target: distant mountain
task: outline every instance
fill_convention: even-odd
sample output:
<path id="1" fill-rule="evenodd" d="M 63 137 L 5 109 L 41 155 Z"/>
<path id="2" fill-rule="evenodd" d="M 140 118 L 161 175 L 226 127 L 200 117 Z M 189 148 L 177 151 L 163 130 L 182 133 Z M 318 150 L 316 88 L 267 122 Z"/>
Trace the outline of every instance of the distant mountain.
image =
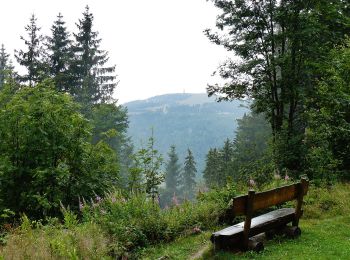
<path id="1" fill-rule="evenodd" d="M 216 102 L 214 97 L 208 98 L 206 94 L 187 94 L 170 94 L 157 96 L 144 100 L 134 101 L 124 104 L 128 109 L 130 123 L 129 128 L 129 134 L 132 138 L 137 149 L 146 143 L 151 134 L 151 129 L 153 128 L 156 145 L 156 147 L 163 155 L 165 162 L 167 159 L 167 153 L 171 145 L 175 145 L 181 161 L 185 158 L 187 147 L 193 151 L 198 167 L 198 174 L 201 175 L 205 165 L 205 157 L 210 147 L 221 147 L 227 138 L 233 139 L 234 137 L 237 124 L 236 119 L 240 118 L 248 111 L 246 102 L 241 101 L 225 102 Z"/>

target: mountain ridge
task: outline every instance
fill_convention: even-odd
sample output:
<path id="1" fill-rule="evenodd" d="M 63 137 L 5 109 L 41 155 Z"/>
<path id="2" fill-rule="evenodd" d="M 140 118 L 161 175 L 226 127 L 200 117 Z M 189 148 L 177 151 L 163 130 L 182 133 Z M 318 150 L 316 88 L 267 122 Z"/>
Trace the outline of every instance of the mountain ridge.
<path id="1" fill-rule="evenodd" d="M 205 156 L 209 149 L 215 147 L 221 147 L 227 138 L 233 140 L 237 124 L 235 120 L 240 118 L 250 110 L 243 105 L 247 105 L 247 101 L 215 102 L 216 98 L 212 97 L 208 98 L 206 93 L 175 93 L 156 96 L 143 100 L 139 100 L 128 102 L 123 105 L 128 108 L 129 122 L 129 133 L 136 147 L 139 148 L 146 143 L 153 129 L 155 140 L 155 146 L 167 161 L 167 153 L 171 145 L 175 145 L 181 162 L 185 157 L 187 148 L 191 149 L 197 162 L 198 170 L 200 175 L 204 168 L 205 162 Z"/>

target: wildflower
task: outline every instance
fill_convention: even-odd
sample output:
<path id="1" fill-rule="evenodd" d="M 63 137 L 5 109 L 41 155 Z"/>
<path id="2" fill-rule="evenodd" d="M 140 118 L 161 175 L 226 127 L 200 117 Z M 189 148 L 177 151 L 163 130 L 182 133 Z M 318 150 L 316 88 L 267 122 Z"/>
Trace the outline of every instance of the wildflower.
<path id="1" fill-rule="evenodd" d="M 104 209 L 101 209 L 100 212 L 103 216 L 104 215 L 107 213 Z"/>
<path id="2" fill-rule="evenodd" d="M 254 187 L 256 184 L 254 180 L 252 179 L 249 180 L 249 185 L 250 187 Z"/>
<path id="3" fill-rule="evenodd" d="M 102 199 L 101 198 L 100 196 L 96 195 L 95 199 L 97 203 L 100 203 Z"/>
<path id="4" fill-rule="evenodd" d="M 287 181 L 291 178 L 286 174 L 284 179 L 286 180 L 284 181 Z"/>
<path id="5" fill-rule="evenodd" d="M 113 195 L 113 197 L 111 197 L 111 201 L 113 204 L 116 203 L 116 199 Z"/>
<path id="6" fill-rule="evenodd" d="M 172 203 L 176 206 L 180 205 L 179 204 L 178 200 L 175 193 L 174 194 L 172 198 Z"/>
<path id="7" fill-rule="evenodd" d="M 277 172 L 274 176 L 275 181 L 276 180 L 280 180 L 281 178 L 281 177 Z"/>
<path id="8" fill-rule="evenodd" d="M 197 234 L 202 232 L 201 229 L 197 226 L 195 226 L 192 230 L 193 235 L 194 234 Z"/>
<path id="9" fill-rule="evenodd" d="M 83 211 L 84 205 L 82 201 L 80 200 L 80 196 L 79 198 L 79 210 L 82 211 Z"/>

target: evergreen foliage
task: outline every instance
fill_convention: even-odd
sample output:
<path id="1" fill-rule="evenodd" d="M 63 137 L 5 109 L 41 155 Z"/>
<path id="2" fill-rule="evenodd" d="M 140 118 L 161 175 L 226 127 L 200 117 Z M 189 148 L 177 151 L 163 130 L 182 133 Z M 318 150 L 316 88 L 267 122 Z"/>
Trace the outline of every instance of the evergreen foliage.
<path id="1" fill-rule="evenodd" d="M 232 143 L 228 138 L 221 149 L 210 149 L 207 155 L 206 166 L 204 173 L 204 177 L 207 186 L 211 188 L 216 187 L 223 187 L 231 182 L 248 183 L 251 179 L 258 185 L 264 184 L 270 181 L 273 170 L 271 154 L 268 146 L 271 135 L 271 130 L 263 115 L 261 114 L 252 113 L 244 116 L 242 119 L 238 120 L 238 127 L 236 132 L 236 136 Z"/>
<path id="2" fill-rule="evenodd" d="M 47 37 L 47 63 L 50 71 L 50 75 L 54 80 L 57 91 L 72 93 L 72 77 L 70 72 L 70 68 L 72 61 L 73 55 L 72 55 L 70 35 L 65 26 L 65 22 L 63 20 L 63 16 L 59 13 L 51 28 L 51 36 Z"/>
<path id="3" fill-rule="evenodd" d="M 238 127 L 236 132 L 236 136 L 233 142 L 233 149 L 231 173 L 230 174 L 234 182 L 239 182 L 248 183 L 249 180 L 253 180 L 259 185 L 269 182 L 271 179 L 271 175 L 273 171 L 272 162 L 273 164 L 271 153 L 269 148 L 269 144 L 271 140 L 271 129 L 263 114 L 257 114 L 253 112 L 250 114 L 246 114 L 242 119 L 238 120 Z"/>
<path id="4" fill-rule="evenodd" d="M 182 184 L 181 189 L 182 196 L 186 199 L 193 200 L 195 197 L 195 192 L 196 182 L 195 180 L 197 171 L 196 167 L 196 163 L 193 155 L 191 150 L 189 149 L 188 149 L 186 158 L 185 158 L 183 170 L 181 175 L 181 179 L 180 183 Z"/>
<path id="5" fill-rule="evenodd" d="M 116 131 L 116 136 L 108 140 L 108 144 L 117 151 L 120 151 L 122 145 L 126 140 L 126 133 L 128 126 L 128 120 L 126 108 L 122 106 L 115 103 L 103 103 L 101 104 L 95 104 L 92 109 L 92 121 L 94 126 L 93 130 L 92 143 L 96 143 L 104 138 L 105 134 L 112 129 Z"/>
<path id="6" fill-rule="evenodd" d="M 154 143 L 153 130 L 152 134 L 148 141 L 147 147 L 141 149 L 136 153 L 134 158 L 135 162 L 135 168 L 131 170 L 131 173 L 129 181 L 129 188 L 131 191 L 142 192 L 146 192 L 151 198 L 154 204 L 159 195 L 159 186 L 164 180 L 164 175 L 161 170 L 161 168 L 163 161 L 162 157 L 154 147 Z"/>
<path id="7" fill-rule="evenodd" d="M 232 175 L 231 168 L 232 170 L 232 162 L 233 154 L 234 150 L 232 142 L 228 139 L 224 142 L 224 145 L 220 151 L 220 162 L 221 160 L 219 171 L 220 171 L 220 175 L 221 177 L 219 181 L 219 185 L 222 186 L 226 184 L 228 180 L 228 176 Z"/>
<path id="8" fill-rule="evenodd" d="M 226 178 L 223 176 L 222 172 L 219 171 L 221 163 L 220 156 L 220 154 L 217 148 L 211 148 L 208 153 L 206 159 L 206 164 L 205 169 L 203 173 L 203 177 L 207 186 L 211 188 L 220 186 L 221 187 L 223 182 L 225 182 L 222 180 Z"/>
<path id="9" fill-rule="evenodd" d="M 78 31 L 74 36 L 75 40 L 73 44 L 74 60 L 71 67 L 73 76 L 74 88 L 71 93 L 79 103 L 83 104 L 85 112 L 89 113 L 92 104 L 108 102 L 112 100 L 112 94 L 117 84 L 115 83 L 116 76 L 113 74 L 115 70 L 115 66 L 109 67 L 105 66 L 108 61 L 108 52 L 101 50 L 100 45 L 101 40 L 98 36 L 98 32 L 93 30 L 93 15 L 87 6 L 83 14 L 83 18 L 77 23 Z"/>
<path id="10" fill-rule="evenodd" d="M 179 184 L 179 180 L 181 171 L 181 167 L 180 165 L 178 156 L 176 152 L 176 148 L 173 144 L 170 148 L 168 155 L 168 161 L 166 162 L 165 175 L 165 181 L 167 192 L 168 192 L 173 195 L 174 194 L 178 194 L 179 192 L 179 188 L 178 190 Z"/>
<path id="11" fill-rule="evenodd" d="M 9 64 L 8 63 L 9 54 L 8 53 L 7 54 L 4 46 L 2 43 L 0 51 L 0 90 L 2 89 L 5 82 L 5 80 L 7 72 L 6 72 L 8 68 Z"/>
<path id="12" fill-rule="evenodd" d="M 44 36 L 40 34 L 41 28 L 37 26 L 37 19 L 33 13 L 30 19 L 29 23 L 25 28 L 28 35 L 27 39 L 21 35 L 21 40 L 23 40 L 26 46 L 26 50 L 15 51 L 15 57 L 18 63 L 26 68 L 27 72 L 26 74 L 19 77 L 20 81 L 26 83 L 31 87 L 42 80 L 47 77 L 47 68 L 44 61 L 45 51 L 43 46 Z"/>

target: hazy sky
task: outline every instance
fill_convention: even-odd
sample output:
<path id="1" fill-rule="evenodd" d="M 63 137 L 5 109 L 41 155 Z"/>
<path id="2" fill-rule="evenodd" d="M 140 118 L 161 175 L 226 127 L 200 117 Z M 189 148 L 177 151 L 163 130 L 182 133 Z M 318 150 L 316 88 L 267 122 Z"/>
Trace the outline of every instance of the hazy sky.
<path id="1" fill-rule="evenodd" d="M 38 25 L 42 27 L 42 33 L 48 34 L 53 21 L 60 11 L 63 15 L 69 31 L 77 32 L 75 24 L 81 16 L 86 5 L 90 5 L 90 10 L 94 15 L 94 30 L 98 30 L 102 39 L 101 47 L 109 52 L 111 65 L 116 64 L 116 71 L 120 82 L 114 95 L 121 103 L 132 100 L 142 99 L 161 94 L 183 92 L 205 92 L 206 83 L 216 81 L 210 76 L 222 60 L 223 61 L 229 55 L 222 47 L 211 44 L 202 31 L 207 28 L 214 28 L 216 15 L 218 11 L 211 2 L 204 0 L 92 0 L 54 0 L 12 0 L 1 3 L 0 28 L 0 44 L 3 43 L 8 52 L 13 56 L 13 50 L 23 48 L 23 43 L 20 39 L 20 35 L 26 36 L 24 28 L 29 22 L 30 17 L 33 12 L 38 18 Z"/>

